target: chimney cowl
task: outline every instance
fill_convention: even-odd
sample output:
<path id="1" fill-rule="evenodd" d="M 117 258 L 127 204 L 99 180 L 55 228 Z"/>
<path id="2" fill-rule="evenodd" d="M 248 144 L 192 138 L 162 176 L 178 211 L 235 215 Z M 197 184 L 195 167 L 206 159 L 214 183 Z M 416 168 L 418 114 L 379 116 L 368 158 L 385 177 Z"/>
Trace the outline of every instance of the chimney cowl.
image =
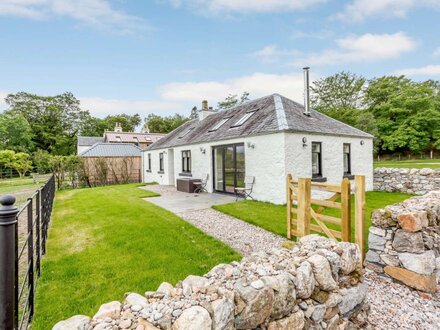
<path id="1" fill-rule="evenodd" d="M 209 109 L 208 106 L 208 102 L 207 100 L 203 100 L 202 103 L 202 111 L 205 111 Z"/>
<path id="2" fill-rule="evenodd" d="M 309 73 L 310 67 L 305 67 L 303 68 L 304 76 L 304 109 L 305 107 L 304 115 L 309 116 L 310 116 L 310 90 Z"/>

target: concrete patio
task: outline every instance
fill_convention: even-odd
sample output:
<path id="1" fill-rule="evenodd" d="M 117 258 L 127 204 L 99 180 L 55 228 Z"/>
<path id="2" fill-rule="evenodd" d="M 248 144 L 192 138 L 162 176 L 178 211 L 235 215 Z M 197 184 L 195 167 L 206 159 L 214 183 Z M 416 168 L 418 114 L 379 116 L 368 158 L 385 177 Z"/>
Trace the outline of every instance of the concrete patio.
<path id="1" fill-rule="evenodd" d="M 208 209 L 212 206 L 233 202 L 235 202 L 235 196 L 223 194 L 211 193 L 192 194 L 177 191 L 175 187 L 171 186 L 153 185 L 149 185 L 139 188 L 159 193 L 162 196 L 158 197 L 143 198 L 147 201 L 163 208 L 177 214 L 190 211 Z"/>

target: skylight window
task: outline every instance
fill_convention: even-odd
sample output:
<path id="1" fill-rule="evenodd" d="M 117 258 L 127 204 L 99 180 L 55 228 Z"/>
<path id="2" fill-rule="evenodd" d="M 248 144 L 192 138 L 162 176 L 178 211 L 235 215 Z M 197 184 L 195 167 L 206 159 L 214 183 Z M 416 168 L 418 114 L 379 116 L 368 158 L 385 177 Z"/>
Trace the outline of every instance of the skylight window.
<path id="1" fill-rule="evenodd" d="M 122 142 L 122 140 L 120 136 L 116 136 L 116 141 L 118 142 Z"/>
<path id="2" fill-rule="evenodd" d="M 251 111 L 253 112 L 248 112 L 235 123 L 232 127 L 237 127 L 242 125 L 257 111 Z"/>
<path id="3" fill-rule="evenodd" d="M 217 130 L 227 122 L 231 117 L 226 117 L 224 118 L 208 131 L 212 132 L 210 131 L 215 131 Z"/>
<path id="4" fill-rule="evenodd" d="M 189 134 L 194 128 L 193 126 L 192 129 L 191 127 L 188 131 L 184 132 L 181 136 L 178 137 L 181 138 L 182 138 Z"/>

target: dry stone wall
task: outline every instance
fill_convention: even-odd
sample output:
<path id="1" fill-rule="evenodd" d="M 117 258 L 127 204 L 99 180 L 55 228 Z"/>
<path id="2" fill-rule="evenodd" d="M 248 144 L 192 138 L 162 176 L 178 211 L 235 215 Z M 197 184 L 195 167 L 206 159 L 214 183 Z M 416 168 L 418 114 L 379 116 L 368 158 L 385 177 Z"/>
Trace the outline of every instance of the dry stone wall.
<path id="1" fill-rule="evenodd" d="M 372 215 L 372 225 L 369 230 L 369 249 L 367 253 L 365 266 L 379 273 L 383 273 L 415 289 L 430 292 L 435 292 L 440 279 L 440 191 L 433 191 L 422 196 L 413 197 L 401 203 L 396 204 L 374 211 Z"/>
<path id="2" fill-rule="evenodd" d="M 368 306 L 364 303 L 368 287 L 362 280 L 359 249 L 354 243 L 339 243 L 317 235 L 305 236 L 293 249 L 275 249 L 269 253 L 259 252 L 243 259 L 239 262 L 218 265 L 203 277 L 191 275 L 175 286 L 164 282 L 153 292 L 147 292 L 143 295 L 132 293 L 128 294 L 123 303 L 115 301 L 102 305 L 93 317 L 78 315 L 57 323 L 52 330 L 81 329 L 87 330 L 118 329 L 153 330 L 161 329 L 174 330 L 194 330 L 264 329 L 268 330 L 289 329 L 342 329 L 351 328 L 355 325 L 362 327 L 367 319 Z"/>
<path id="3" fill-rule="evenodd" d="M 401 192 L 421 195 L 434 190 L 440 190 L 440 169 L 433 170 L 428 168 L 420 169 L 398 168 L 377 168 L 374 172 L 374 190 L 393 192 Z"/>

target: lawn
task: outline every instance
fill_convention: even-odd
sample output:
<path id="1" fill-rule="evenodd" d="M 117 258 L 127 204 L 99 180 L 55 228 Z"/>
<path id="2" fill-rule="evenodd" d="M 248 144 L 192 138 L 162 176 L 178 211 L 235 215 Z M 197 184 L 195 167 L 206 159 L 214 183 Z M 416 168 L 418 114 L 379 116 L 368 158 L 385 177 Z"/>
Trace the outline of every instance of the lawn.
<path id="1" fill-rule="evenodd" d="M 214 209 L 263 228 L 274 233 L 285 237 L 287 236 L 286 211 L 286 206 L 262 202 L 246 200 L 235 203 L 231 203 L 213 206 Z M 373 210 L 402 201 L 412 196 L 408 194 L 400 193 L 376 192 L 366 192 L 366 215 L 367 229 L 371 224 L 370 218 Z M 322 213 L 338 217 L 340 210 L 332 209 L 327 209 Z M 354 231 L 354 198 L 352 198 L 352 231 Z M 328 228 L 339 229 L 334 225 L 328 224 Z M 351 237 L 354 238 L 354 233 Z"/>
<path id="2" fill-rule="evenodd" d="M 419 159 L 417 160 L 400 160 L 402 161 L 394 160 L 388 160 L 384 161 L 374 162 L 374 167 L 377 168 L 381 167 L 394 168 L 429 168 L 436 169 L 440 168 L 440 159 Z"/>
<path id="3" fill-rule="evenodd" d="M 136 184 L 63 191 L 57 193 L 47 248 L 48 252 L 43 261 L 42 276 L 38 282 L 36 300 L 36 313 L 32 329 L 49 329 L 58 321 L 77 314 L 93 315 L 103 303 L 115 300 L 122 300 L 125 292 L 137 292 L 142 294 L 146 291 L 156 289 L 161 282 L 167 281 L 173 284 L 191 274 L 203 274 L 219 263 L 227 263 L 242 257 L 222 243 L 202 232 L 173 214 L 141 199 L 156 194 L 138 188 Z"/>

